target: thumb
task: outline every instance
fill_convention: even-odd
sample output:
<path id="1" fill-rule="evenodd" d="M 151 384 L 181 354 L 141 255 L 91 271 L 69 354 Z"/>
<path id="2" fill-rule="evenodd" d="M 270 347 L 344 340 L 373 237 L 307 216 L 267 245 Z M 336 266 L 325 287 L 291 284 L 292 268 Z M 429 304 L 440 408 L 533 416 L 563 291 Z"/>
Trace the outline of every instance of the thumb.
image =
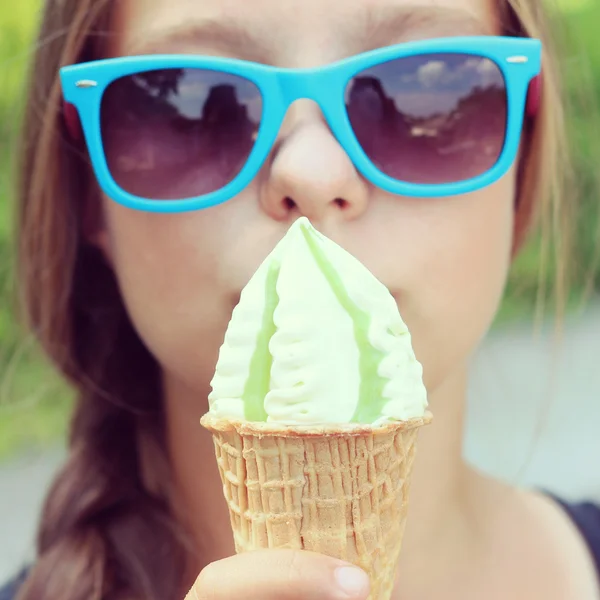
<path id="1" fill-rule="evenodd" d="M 230 600 L 234 598 L 244 598 L 244 600 L 362 600 L 367 597 L 369 590 L 369 581 L 366 573 L 347 563 L 325 556 L 304 551 L 282 550 L 263 550 L 245 553 L 210 564 L 202 571 L 185 600 Z"/>

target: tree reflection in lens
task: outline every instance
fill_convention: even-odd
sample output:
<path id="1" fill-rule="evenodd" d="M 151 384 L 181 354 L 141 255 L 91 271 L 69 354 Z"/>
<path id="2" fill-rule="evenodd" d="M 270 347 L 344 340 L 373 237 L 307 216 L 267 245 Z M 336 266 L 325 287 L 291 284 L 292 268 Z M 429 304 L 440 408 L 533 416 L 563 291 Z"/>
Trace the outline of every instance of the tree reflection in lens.
<path id="1" fill-rule="evenodd" d="M 461 181 L 475 177 L 492 168 L 499 158 L 504 144 L 507 110 L 505 83 L 499 68 L 489 60 L 468 55 L 437 54 L 396 60 L 374 67 L 358 75 L 351 81 L 346 94 L 347 112 L 355 134 L 364 151 L 377 168 L 393 178 L 413 183 L 436 184 Z"/>
<path id="2" fill-rule="evenodd" d="M 117 184 L 133 195 L 151 199 L 184 199 L 209 193 L 221 188 L 234 179 L 246 162 L 254 144 L 262 113 L 262 101 L 259 90 L 252 83 L 234 75 L 195 69 L 168 69 L 138 74 L 117 80 L 105 92 L 101 110 L 103 142 L 109 168 Z"/>

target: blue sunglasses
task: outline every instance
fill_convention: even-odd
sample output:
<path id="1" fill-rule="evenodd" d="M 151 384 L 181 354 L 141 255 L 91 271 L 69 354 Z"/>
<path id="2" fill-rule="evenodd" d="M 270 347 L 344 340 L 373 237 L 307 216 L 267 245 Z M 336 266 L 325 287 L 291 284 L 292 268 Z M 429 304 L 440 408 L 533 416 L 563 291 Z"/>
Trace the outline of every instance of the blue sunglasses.
<path id="1" fill-rule="evenodd" d="M 298 99 L 311 99 L 319 105 L 331 130 L 359 172 L 374 185 L 393 194 L 421 197 L 438 197 L 471 192 L 493 183 L 506 173 L 517 155 L 525 113 L 533 115 L 539 103 L 542 44 L 535 39 L 485 36 L 481 37 L 456 37 L 412 42 L 378 49 L 314 69 L 287 69 L 238 60 L 194 55 L 158 55 L 115 58 L 67 66 L 60 70 L 67 126 L 74 137 L 82 129 L 96 177 L 104 193 L 117 202 L 134 209 L 157 212 L 178 212 L 201 209 L 221 204 L 242 191 L 258 173 L 272 149 L 289 106 Z"/>

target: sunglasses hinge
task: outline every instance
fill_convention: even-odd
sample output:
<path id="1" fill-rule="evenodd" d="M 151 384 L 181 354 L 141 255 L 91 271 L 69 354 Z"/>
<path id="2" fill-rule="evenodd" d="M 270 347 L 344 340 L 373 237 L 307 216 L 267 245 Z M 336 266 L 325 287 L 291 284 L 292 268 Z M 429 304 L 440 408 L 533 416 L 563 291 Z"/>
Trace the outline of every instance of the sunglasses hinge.
<path id="1" fill-rule="evenodd" d="M 98 83 L 97 81 L 91 80 L 80 80 L 75 83 L 75 87 L 82 88 L 90 88 L 97 87 Z"/>

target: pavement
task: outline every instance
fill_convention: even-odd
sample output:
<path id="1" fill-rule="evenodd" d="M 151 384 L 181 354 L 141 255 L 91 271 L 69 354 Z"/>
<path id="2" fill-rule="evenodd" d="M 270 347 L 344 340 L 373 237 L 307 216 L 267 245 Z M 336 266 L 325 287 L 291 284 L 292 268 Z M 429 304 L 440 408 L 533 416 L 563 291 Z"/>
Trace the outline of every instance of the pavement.
<path id="1" fill-rule="evenodd" d="M 31 562 L 37 525 L 45 494 L 52 478 L 65 456 L 64 450 L 58 447 L 41 453 L 33 452 L 19 457 L 11 462 L 0 464 L 0 583 L 12 577 L 25 565 Z"/>
<path id="2" fill-rule="evenodd" d="M 597 466 L 600 453 L 600 328 L 600 306 L 567 320 L 562 341 L 556 339 L 551 328 L 536 333 L 530 328 L 515 325 L 491 332 L 473 361 L 470 385 L 465 452 L 467 459 L 480 468 L 516 485 L 531 486 L 551 491 L 569 500 L 592 499 L 600 501 L 600 473 Z M 29 453 L 0 466 L 0 582 L 7 579 L 32 558 L 37 520 L 48 485 L 64 458 L 64 450 L 59 447 L 42 453 Z"/>
<path id="3" fill-rule="evenodd" d="M 536 334 L 533 330 L 515 326 L 493 332 L 482 346 L 472 365 L 466 435 L 464 453 L 471 462 L 482 469 L 514 484 L 551 491 L 570 501 L 589 499 L 600 501 L 600 471 L 598 467 L 600 451 L 600 305 L 581 315 L 570 318 L 566 321 L 562 338 L 558 338 L 552 327 Z"/>

